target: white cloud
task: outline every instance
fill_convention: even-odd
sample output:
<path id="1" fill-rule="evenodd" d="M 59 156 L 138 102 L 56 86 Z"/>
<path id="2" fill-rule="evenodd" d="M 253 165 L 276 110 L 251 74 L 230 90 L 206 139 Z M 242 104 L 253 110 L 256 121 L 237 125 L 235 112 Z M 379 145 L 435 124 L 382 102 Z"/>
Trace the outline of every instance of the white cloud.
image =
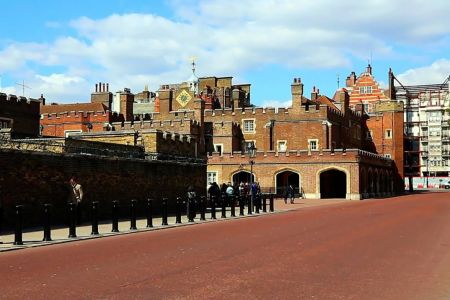
<path id="1" fill-rule="evenodd" d="M 260 105 L 263 107 L 278 107 L 287 108 L 292 106 L 292 100 L 266 100 Z"/>
<path id="2" fill-rule="evenodd" d="M 196 55 L 198 63 L 198 75 L 234 75 L 270 64 L 275 64 L 290 68 L 305 69 L 350 67 L 353 58 L 366 59 L 371 52 L 379 59 L 396 57 L 396 44 L 419 46 L 437 43 L 442 44 L 449 35 L 450 22 L 447 0 L 435 0 L 432 5 L 425 5 L 419 0 L 398 1 L 372 0 L 362 2 L 321 0 L 315 1 L 270 0 L 264 1 L 250 0 L 232 1 L 218 0 L 182 1 L 171 1 L 176 15 L 171 19 L 149 14 L 115 14 L 102 19 L 81 18 L 68 22 L 77 33 L 72 36 L 62 36 L 47 44 L 29 43 L 13 43 L 0 51 L 0 73 L 10 72 L 34 85 L 33 91 L 38 97 L 41 92 L 56 101 L 73 101 L 88 98 L 94 84 L 99 81 L 110 83 L 111 90 L 129 87 L 134 91 L 138 91 L 148 84 L 155 90 L 160 84 L 183 81 L 190 76 L 189 58 Z M 425 72 L 441 73 L 445 71 L 426 68 L 413 70 L 404 74 L 404 78 L 420 80 Z M 66 24 L 47 22 L 47 27 L 62 27 Z M 445 60 L 437 64 L 445 68 Z"/>
<path id="3" fill-rule="evenodd" d="M 441 59 L 431 64 L 431 65 L 413 69 L 410 69 L 403 73 L 396 76 L 403 85 L 431 84 L 436 84 L 443 83 L 450 75 L 450 60 L 445 59 Z"/>

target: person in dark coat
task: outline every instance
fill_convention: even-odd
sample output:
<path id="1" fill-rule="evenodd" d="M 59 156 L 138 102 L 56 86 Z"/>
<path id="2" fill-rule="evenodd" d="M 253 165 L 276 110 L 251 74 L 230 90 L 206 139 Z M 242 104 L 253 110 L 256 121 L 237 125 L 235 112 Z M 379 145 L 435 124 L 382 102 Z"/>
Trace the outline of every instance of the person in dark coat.
<path id="1" fill-rule="evenodd" d="M 193 186 L 191 184 L 188 188 L 187 193 L 187 215 L 189 220 L 193 220 L 195 218 L 196 214 L 196 193 Z"/>

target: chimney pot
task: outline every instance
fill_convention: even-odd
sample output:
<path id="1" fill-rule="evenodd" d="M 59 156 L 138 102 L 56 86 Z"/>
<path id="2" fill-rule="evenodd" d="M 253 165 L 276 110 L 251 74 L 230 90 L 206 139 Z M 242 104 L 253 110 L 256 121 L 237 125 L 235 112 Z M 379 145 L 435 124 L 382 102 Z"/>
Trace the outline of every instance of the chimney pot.
<path id="1" fill-rule="evenodd" d="M 109 83 L 107 83 L 106 86 L 106 92 L 109 92 Z"/>
<path id="2" fill-rule="evenodd" d="M 98 92 L 98 84 L 96 82 L 95 87 L 95 92 Z"/>

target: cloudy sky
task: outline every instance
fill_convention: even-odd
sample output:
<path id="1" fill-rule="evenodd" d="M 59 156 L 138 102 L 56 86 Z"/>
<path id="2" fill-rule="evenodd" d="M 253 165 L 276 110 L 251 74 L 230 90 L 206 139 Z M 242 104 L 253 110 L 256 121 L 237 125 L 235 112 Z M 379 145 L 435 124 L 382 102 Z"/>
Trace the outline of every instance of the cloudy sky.
<path id="1" fill-rule="evenodd" d="M 108 82 L 112 91 L 127 87 L 137 93 L 147 85 L 154 91 L 163 83 L 175 83 L 187 80 L 191 73 L 190 58 L 196 57 L 198 76 L 233 76 L 235 83 L 252 83 L 252 101 L 256 104 L 282 106 L 290 102 L 290 85 L 294 77 L 301 77 L 308 96 L 313 86 L 320 88 L 321 93 L 331 97 L 338 86 L 338 77 L 341 87 L 352 70 L 360 74 L 371 60 L 375 77 L 384 85 L 390 66 L 403 84 L 442 83 L 450 74 L 450 5 L 448 0 L 369 0 L 365 1 L 305 0 L 184 0 L 151 1 L 147 0 L 86 0 L 71 1 L 49 0 L 31 1 L 1 1 L 2 15 L 0 19 L 0 63 L 1 91 L 21 95 L 24 89 L 16 83 L 26 83 L 25 96 L 37 98 L 42 94 L 51 102 L 88 102 L 96 82 Z"/>

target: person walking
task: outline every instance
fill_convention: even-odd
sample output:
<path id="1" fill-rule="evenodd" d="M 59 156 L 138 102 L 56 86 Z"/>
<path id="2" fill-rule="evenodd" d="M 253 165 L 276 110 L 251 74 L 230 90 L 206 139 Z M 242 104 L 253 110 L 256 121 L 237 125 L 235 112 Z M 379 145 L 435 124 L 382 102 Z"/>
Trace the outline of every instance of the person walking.
<path id="1" fill-rule="evenodd" d="M 82 219 L 82 203 L 84 196 L 83 190 L 81 184 L 79 184 L 77 178 L 73 175 L 70 179 L 70 186 L 69 201 L 67 202 L 75 204 L 76 215 L 77 219 L 77 224 L 80 224 Z"/>
<path id="2" fill-rule="evenodd" d="M 295 197 L 295 193 L 294 189 L 292 185 L 289 185 L 288 190 L 288 196 L 290 200 L 290 203 L 293 204 L 294 202 Z"/>

